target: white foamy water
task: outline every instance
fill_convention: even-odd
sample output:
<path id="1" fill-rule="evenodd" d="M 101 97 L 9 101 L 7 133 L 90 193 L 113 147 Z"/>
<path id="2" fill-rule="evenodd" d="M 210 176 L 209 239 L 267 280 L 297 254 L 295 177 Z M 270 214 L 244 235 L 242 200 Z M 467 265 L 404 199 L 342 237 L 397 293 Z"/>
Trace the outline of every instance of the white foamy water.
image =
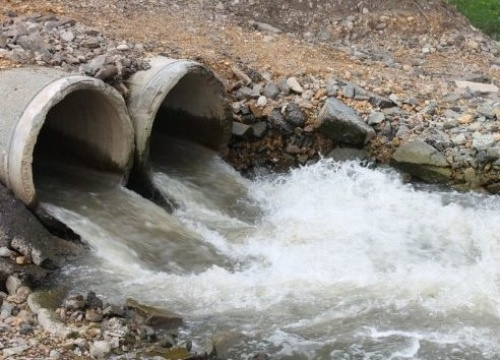
<path id="1" fill-rule="evenodd" d="M 176 311 L 186 319 L 185 335 L 200 346 L 215 333 L 227 331 L 242 333 L 246 336 L 232 349 L 235 359 L 243 359 L 258 351 L 268 352 L 275 359 L 497 359 L 500 352 L 500 199 L 494 197 L 438 192 L 418 191 L 402 183 L 394 173 L 364 168 L 354 164 L 339 164 L 322 159 L 318 164 L 295 170 L 286 175 L 246 182 L 220 165 L 210 165 L 198 174 L 215 171 L 221 175 L 216 191 L 200 177 L 181 171 L 156 170 L 155 183 L 179 205 L 173 215 L 188 231 L 240 265 L 231 269 L 215 265 L 199 273 L 175 273 L 138 265 L 133 267 L 122 261 L 109 261 L 109 249 L 97 252 L 97 258 L 67 270 L 66 275 L 82 288 L 89 287 L 99 292 L 128 296 Z M 251 204 L 259 210 L 259 215 L 251 219 L 245 214 L 238 216 L 233 198 L 219 195 L 224 192 L 224 182 L 232 192 L 235 184 L 244 190 L 243 210 Z M 94 241 L 98 250 L 105 242 Z M 212 174 L 210 181 L 216 181 L 218 177 Z"/>

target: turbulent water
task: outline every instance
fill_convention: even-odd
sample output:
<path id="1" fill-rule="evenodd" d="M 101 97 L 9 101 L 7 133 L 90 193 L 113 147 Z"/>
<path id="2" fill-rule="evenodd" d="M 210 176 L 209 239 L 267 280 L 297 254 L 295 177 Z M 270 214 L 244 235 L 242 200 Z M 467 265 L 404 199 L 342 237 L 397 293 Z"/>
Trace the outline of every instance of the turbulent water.
<path id="1" fill-rule="evenodd" d="M 186 319 L 183 334 L 201 348 L 216 333 L 241 334 L 232 349 L 233 359 L 245 359 L 257 352 L 266 352 L 276 359 L 499 359 L 500 349 L 500 200 L 493 197 L 416 189 L 401 182 L 394 172 L 368 169 L 351 163 L 336 163 L 326 159 L 283 175 L 249 181 L 243 179 L 213 154 L 181 143 L 171 149 L 171 156 L 154 159 L 154 182 L 177 206 L 172 216 L 124 189 L 107 192 L 69 189 L 47 192 L 45 208 L 77 229 L 95 249 L 95 256 L 66 270 L 65 277 L 81 287 L 120 297 L 128 296 L 176 311 Z M 152 228 L 161 228 L 166 235 L 149 242 Z M 200 255 L 195 251 L 198 246 L 204 247 Z M 174 264 L 165 268 L 160 261 Z M 185 241 L 195 245 L 180 247 Z M 190 161 L 178 161 L 183 155 Z M 183 249 L 189 253 L 180 258 Z M 206 266 L 213 257 L 214 265 Z"/>

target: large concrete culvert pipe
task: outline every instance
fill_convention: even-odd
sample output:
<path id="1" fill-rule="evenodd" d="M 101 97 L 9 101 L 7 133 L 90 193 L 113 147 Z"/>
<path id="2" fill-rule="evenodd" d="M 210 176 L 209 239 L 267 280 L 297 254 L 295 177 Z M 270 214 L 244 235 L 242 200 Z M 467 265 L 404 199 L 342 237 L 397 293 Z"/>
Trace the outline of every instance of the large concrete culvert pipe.
<path id="1" fill-rule="evenodd" d="M 111 178 L 118 184 L 125 181 L 131 166 L 134 144 L 133 128 L 124 101 L 118 92 L 97 79 L 78 75 L 71 75 L 59 70 L 39 67 L 5 70 L 0 72 L 0 178 L 25 204 L 32 206 L 36 204 L 37 196 L 37 169 L 45 161 L 60 161 L 71 166 L 79 166 L 112 174 Z"/>
<path id="2" fill-rule="evenodd" d="M 188 60 L 176 60 L 164 57 L 156 57 L 149 60 L 151 66 L 149 70 L 137 72 L 128 82 L 130 92 L 128 106 L 135 129 L 136 139 L 136 155 L 131 186 L 135 189 L 149 197 L 161 197 L 155 190 L 151 182 L 151 173 L 150 160 L 152 156 L 151 141 L 155 134 L 161 134 L 189 141 L 204 146 L 213 150 L 218 150 L 227 144 L 231 136 L 232 124 L 232 109 L 223 84 L 213 72 L 202 64 Z"/>

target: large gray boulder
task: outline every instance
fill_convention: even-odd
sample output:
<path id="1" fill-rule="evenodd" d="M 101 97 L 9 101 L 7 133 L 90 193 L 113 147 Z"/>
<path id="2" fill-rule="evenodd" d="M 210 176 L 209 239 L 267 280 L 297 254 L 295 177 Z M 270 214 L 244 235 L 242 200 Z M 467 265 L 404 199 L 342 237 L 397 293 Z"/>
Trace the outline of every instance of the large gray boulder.
<path id="1" fill-rule="evenodd" d="M 430 145 L 420 140 L 415 140 L 401 144 L 397 151 L 393 155 L 390 162 L 393 166 L 402 170 L 417 178 L 429 183 L 446 183 L 451 179 L 452 171 L 444 155 Z"/>
<path id="2" fill-rule="evenodd" d="M 357 147 L 361 147 L 367 143 L 371 138 L 375 136 L 375 131 L 360 118 L 353 109 L 335 98 L 329 98 L 321 110 L 318 119 L 317 127 L 318 131 L 339 143 L 350 145 Z"/>

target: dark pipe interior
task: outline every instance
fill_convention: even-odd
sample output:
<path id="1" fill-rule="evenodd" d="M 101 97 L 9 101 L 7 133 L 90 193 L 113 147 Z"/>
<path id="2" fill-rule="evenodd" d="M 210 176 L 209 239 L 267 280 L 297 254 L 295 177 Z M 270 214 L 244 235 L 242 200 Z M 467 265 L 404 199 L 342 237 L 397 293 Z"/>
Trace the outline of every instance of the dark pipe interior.
<path id="1" fill-rule="evenodd" d="M 115 183 L 120 182 L 123 175 L 123 167 L 118 164 L 116 159 L 123 158 L 123 154 L 130 149 L 123 124 L 115 107 L 102 93 L 92 90 L 78 90 L 69 94 L 49 110 L 35 146 L 33 157 L 33 176 L 36 189 L 39 179 L 38 173 L 51 166 L 66 166 L 90 169 L 97 172 L 105 172 L 109 174 L 115 174 Z"/>
<path id="2" fill-rule="evenodd" d="M 165 98 L 155 117 L 151 137 L 158 133 L 190 141 L 217 150 L 224 144 L 227 131 L 224 120 L 227 115 L 223 97 L 224 91 L 219 83 L 216 82 L 201 69 L 200 71 L 190 73 L 184 76 L 168 94 Z M 154 157 L 154 148 L 150 155 Z"/>

